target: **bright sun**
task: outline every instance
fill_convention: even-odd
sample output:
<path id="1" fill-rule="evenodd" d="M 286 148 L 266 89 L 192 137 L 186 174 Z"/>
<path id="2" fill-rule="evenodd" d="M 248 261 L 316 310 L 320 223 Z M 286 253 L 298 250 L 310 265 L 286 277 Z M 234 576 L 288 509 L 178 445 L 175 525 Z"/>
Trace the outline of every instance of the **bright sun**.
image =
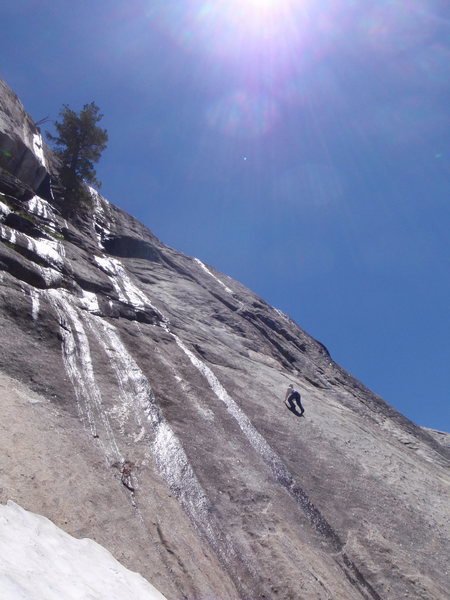
<path id="1" fill-rule="evenodd" d="M 168 18 L 163 21 L 178 39 L 184 44 L 191 46 L 202 42 L 206 44 L 210 55 L 236 56 L 246 51 L 246 57 L 265 49 L 280 60 L 298 40 L 306 8 L 312 0 L 191 0 L 178 3 L 179 7 L 167 12 Z"/>
<path id="2" fill-rule="evenodd" d="M 269 6 L 276 3 L 277 0 L 247 0 L 247 4 L 252 5 L 256 7 L 262 7 Z"/>
<path id="3" fill-rule="evenodd" d="M 249 10 L 262 10 L 266 11 L 275 9 L 279 5 L 282 0 L 245 0 L 245 4 Z"/>
<path id="4" fill-rule="evenodd" d="M 288 13 L 292 0 L 226 0 L 222 5 L 221 1 L 218 5 L 224 7 L 224 10 L 233 13 L 235 17 L 247 20 L 255 20 L 259 23 L 274 19 L 277 20 Z"/>

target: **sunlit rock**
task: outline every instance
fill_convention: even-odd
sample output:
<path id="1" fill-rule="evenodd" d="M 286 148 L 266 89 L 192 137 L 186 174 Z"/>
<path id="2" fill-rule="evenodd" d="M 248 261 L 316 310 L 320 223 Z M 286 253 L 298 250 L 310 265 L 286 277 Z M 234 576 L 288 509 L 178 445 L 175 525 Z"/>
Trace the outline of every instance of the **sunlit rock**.
<path id="1" fill-rule="evenodd" d="M 200 261 L 165 246 L 139 222 L 91 190 L 92 210 L 69 221 L 62 219 L 51 200 L 44 201 L 37 193 L 26 199 L 2 190 L 0 177 L 0 327 L 3 336 L 0 357 L 0 396 L 3 404 L 0 431 L 1 502 L 11 499 L 30 510 L 46 516 L 74 537 L 90 537 L 107 548 L 122 564 L 150 580 L 168 599 L 385 599 L 410 598 L 440 600 L 446 597 L 448 578 L 448 443 L 446 435 L 418 428 L 336 364 L 325 347 L 286 316 L 237 282 Z M 284 404 L 285 390 L 291 381 L 301 391 L 306 416 L 298 418 Z M 40 150 L 30 146 L 37 164 L 42 165 Z M 44 151 L 47 164 L 53 159 Z M 32 219 L 28 229 L 22 221 Z"/>

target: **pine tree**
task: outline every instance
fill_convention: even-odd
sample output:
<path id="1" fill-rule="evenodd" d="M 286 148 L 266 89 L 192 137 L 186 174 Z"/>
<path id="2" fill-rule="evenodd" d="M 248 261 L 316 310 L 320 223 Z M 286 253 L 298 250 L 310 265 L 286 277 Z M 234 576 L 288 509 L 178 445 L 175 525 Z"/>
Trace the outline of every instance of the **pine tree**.
<path id="1" fill-rule="evenodd" d="M 86 200 L 87 196 L 83 182 L 90 183 L 99 188 L 101 184 L 97 179 L 94 164 L 98 162 L 107 145 L 108 137 L 107 131 L 97 126 L 103 115 L 99 113 L 99 107 L 93 102 L 85 104 L 79 115 L 66 104 L 60 112 L 61 122 L 55 122 L 55 127 L 58 135 L 47 134 L 48 139 L 53 142 L 55 153 L 61 161 L 60 178 L 65 190 L 65 198 L 71 205 L 78 200 L 82 202 Z"/>

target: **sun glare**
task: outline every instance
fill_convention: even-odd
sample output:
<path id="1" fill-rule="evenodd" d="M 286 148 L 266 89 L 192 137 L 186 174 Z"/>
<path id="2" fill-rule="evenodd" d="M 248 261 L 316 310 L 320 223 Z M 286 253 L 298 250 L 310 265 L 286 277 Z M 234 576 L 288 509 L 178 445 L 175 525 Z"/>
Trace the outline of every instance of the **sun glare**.
<path id="1" fill-rule="evenodd" d="M 235 2 L 236 8 L 240 12 L 245 12 L 247 15 L 257 17 L 261 15 L 272 15 L 283 11 L 287 4 L 288 0 L 242 0 Z"/>
<path id="2" fill-rule="evenodd" d="M 284 37 L 288 31 L 292 29 L 293 15 L 295 6 L 297 11 L 304 1 L 304 0 L 269 0 L 217 0 L 216 8 L 218 20 L 225 24 L 226 22 L 236 31 L 237 35 L 244 35 L 248 34 L 254 39 L 260 38 L 266 39 L 279 36 Z"/>
<path id="3" fill-rule="evenodd" d="M 247 0 L 246 3 L 249 7 L 260 8 L 267 8 L 273 6 L 277 4 L 278 0 Z"/>
<path id="4" fill-rule="evenodd" d="M 257 65 L 277 65 L 277 72 L 281 72 L 282 68 L 292 61 L 297 61 L 299 44 L 303 43 L 308 32 L 305 26 L 308 7 L 313 0 L 187 0 L 174 9 L 161 11 L 161 24 L 167 28 L 178 42 L 189 48 L 204 48 L 206 56 L 212 60 L 219 58 L 231 62 L 238 60 L 240 64 L 253 62 Z"/>

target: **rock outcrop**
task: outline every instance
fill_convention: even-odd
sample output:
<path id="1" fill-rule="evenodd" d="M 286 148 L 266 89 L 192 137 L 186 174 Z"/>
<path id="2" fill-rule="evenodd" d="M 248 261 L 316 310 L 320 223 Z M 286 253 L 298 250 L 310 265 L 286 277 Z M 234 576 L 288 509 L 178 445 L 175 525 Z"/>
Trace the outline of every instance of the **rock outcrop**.
<path id="1" fill-rule="evenodd" d="M 30 146 L 28 118 L 16 98 L 3 124 L 0 149 L 27 146 L 45 173 L 43 180 L 17 165 L 8 173 L 17 179 L 0 189 L 0 326 L 2 334 L 0 381 L 3 417 L 0 423 L 1 502 L 11 499 L 27 509 L 44 515 L 73 536 L 94 538 L 130 569 L 140 572 L 169 599 L 384 599 L 413 598 L 429 600 L 446 598 L 448 581 L 448 448 L 437 434 L 419 428 L 339 367 L 322 344 L 310 337 L 287 316 L 212 267 L 164 245 L 139 222 L 91 190 L 94 212 L 69 223 L 60 216 L 50 196 L 43 198 L 38 189 L 51 171 L 39 157 L 52 161 L 49 149 Z M 285 389 L 291 381 L 301 390 L 306 413 L 299 419 L 283 405 Z M 15 96 L 3 85 L 1 108 Z M 32 196 L 20 193 L 22 183 L 32 190 Z"/>
<path id="2" fill-rule="evenodd" d="M 11 193 L 11 175 L 17 180 L 16 184 L 17 188 L 23 187 L 21 198 L 31 197 L 30 192 L 33 190 L 47 200 L 51 199 L 50 180 L 50 173 L 55 174 L 58 162 L 43 142 L 40 130 L 28 114 L 17 97 L 4 81 L 0 80 L 0 181 L 4 189 Z"/>

